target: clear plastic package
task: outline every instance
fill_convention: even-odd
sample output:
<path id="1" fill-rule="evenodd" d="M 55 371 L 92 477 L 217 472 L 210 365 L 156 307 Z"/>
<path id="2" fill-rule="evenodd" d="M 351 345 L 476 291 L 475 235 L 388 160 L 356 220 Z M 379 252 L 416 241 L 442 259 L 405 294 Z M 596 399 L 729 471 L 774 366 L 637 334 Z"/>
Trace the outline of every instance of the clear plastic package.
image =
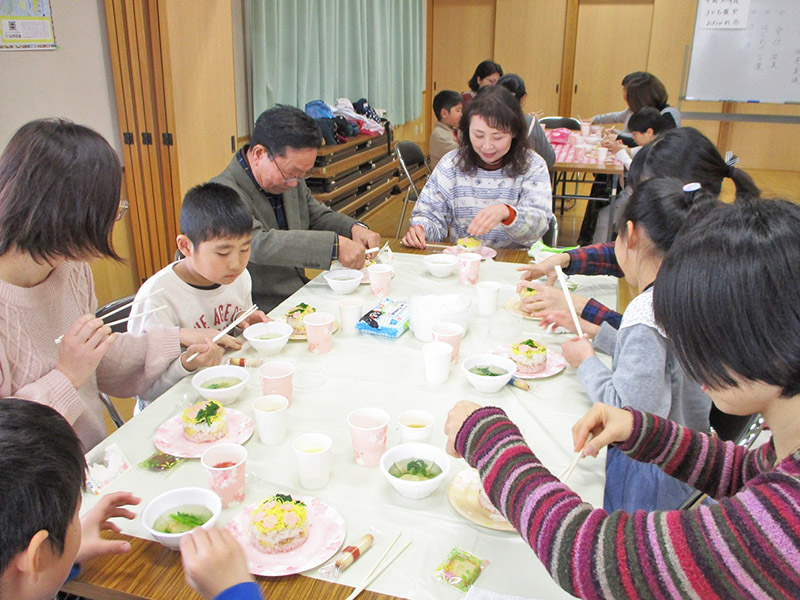
<path id="1" fill-rule="evenodd" d="M 434 573 L 434 577 L 438 580 L 448 584 L 466 593 L 475 582 L 484 569 L 488 562 L 460 548 L 454 547 L 443 562 L 439 565 Z"/>
<path id="2" fill-rule="evenodd" d="M 386 298 L 375 307 L 364 315 L 356 324 L 356 331 L 395 338 L 401 336 L 409 327 L 409 305 L 405 302 L 401 302 Z"/>

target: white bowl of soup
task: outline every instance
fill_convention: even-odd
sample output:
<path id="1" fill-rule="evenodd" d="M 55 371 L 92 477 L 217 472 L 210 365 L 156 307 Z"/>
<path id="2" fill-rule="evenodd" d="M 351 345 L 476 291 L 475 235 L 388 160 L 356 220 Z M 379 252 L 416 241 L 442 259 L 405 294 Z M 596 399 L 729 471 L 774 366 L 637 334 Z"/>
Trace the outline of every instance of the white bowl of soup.
<path id="1" fill-rule="evenodd" d="M 256 351 L 265 354 L 277 354 L 283 349 L 293 332 L 293 327 L 285 322 L 279 321 L 271 321 L 264 323 L 257 323 L 249 326 L 242 332 L 245 338 Z"/>
<path id="2" fill-rule="evenodd" d="M 492 354 L 480 354 L 469 357 L 462 362 L 462 369 L 468 380 L 477 391 L 484 393 L 495 393 L 502 390 L 516 372 L 516 364 L 510 358 Z"/>
<path id="3" fill-rule="evenodd" d="M 359 286 L 363 280 L 364 275 L 360 270 L 348 269 L 338 269 L 324 273 L 323 277 L 329 286 L 336 294 L 345 295 L 353 293 Z"/>
<path id="4" fill-rule="evenodd" d="M 403 496 L 412 499 L 419 499 L 427 497 L 437 489 L 447 476 L 450 466 L 450 457 L 441 449 L 430 444 L 417 442 L 412 442 L 398 445 L 389 449 L 382 455 L 379 465 L 380 469 L 389 483 Z"/>
<path id="5" fill-rule="evenodd" d="M 432 276 L 439 278 L 444 278 L 450 276 L 455 272 L 458 262 L 457 256 L 446 254 L 432 254 L 424 257 L 422 261 Z"/>
<path id="6" fill-rule="evenodd" d="M 204 399 L 217 401 L 224 405 L 230 404 L 236 400 L 244 388 L 250 373 L 243 367 L 231 365 L 219 365 L 203 369 L 193 376 L 191 382 L 193 387 Z"/>
<path id="7" fill-rule="evenodd" d="M 156 497 L 148 503 L 141 514 L 141 520 L 144 527 L 153 538 L 171 550 L 179 550 L 180 539 L 195 527 L 200 527 L 207 529 L 212 528 L 222 509 L 221 500 L 215 493 L 205 488 L 191 487 L 185 487 L 168 491 Z"/>

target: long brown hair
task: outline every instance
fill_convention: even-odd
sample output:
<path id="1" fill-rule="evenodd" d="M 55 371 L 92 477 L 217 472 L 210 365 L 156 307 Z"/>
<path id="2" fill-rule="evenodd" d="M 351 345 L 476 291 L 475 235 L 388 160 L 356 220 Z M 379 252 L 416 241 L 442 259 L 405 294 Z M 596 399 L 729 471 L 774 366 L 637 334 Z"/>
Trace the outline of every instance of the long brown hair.
<path id="1" fill-rule="evenodd" d="M 489 126 L 512 134 L 512 142 L 507 154 L 503 158 L 504 172 L 511 177 L 516 177 L 526 172 L 530 165 L 529 146 L 525 119 L 519 102 L 511 92 L 504 87 L 495 85 L 483 87 L 467 105 L 459 123 L 459 146 L 457 163 L 467 174 L 474 174 L 481 161 L 471 144 L 469 132 L 471 117 L 482 116 Z"/>
<path id="2" fill-rule="evenodd" d="M 56 257 L 81 259 L 89 255 L 99 255 L 121 260 L 112 248 L 111 235 L 120 200 L 121 168 L 118 157 L 105 139 L 92 129 L 64 119 L 42 119 L 26 123 L 13 135 L 0 159 L 0 256 L 14 249 L 28 253 L 36 259 L 46 260 Z"/>

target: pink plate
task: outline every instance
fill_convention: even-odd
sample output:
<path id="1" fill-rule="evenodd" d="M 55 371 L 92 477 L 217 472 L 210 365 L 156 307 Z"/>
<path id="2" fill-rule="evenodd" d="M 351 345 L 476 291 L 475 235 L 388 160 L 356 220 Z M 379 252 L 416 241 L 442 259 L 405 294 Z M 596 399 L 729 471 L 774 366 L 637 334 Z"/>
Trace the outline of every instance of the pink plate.
<path id="1" fill-rule="evenodd" d="M 514 376 L 521 379 L 534 379 L 550 377 L 563 371 L 567 363 L 563 356 L 558 352 L 547 349 L 545 368 L 541 371 L 534 373 L 528 373 L 517 371 Z M 501 345 L 490 352 L 510 358 L 511 356 L 511 350 L 510 345 Z"/>
<path id="2" fill-rule="evenodd" d="M 154 438 L 154 442 L 157 449 L 175 456 L 185 458 L 199 458 L 205 450 L 217 444 L 225 442 L 241 444 L 250 438 L 254 430 L 254 422 L 246 414 L 234 409 L 226 408 L 227 420 L 227 436 L 211 442 L 199 443 L 191 441 L 184 436 L 181 419 L 182 414 L 176 415 L 164 422 L 156 431 Z"/>
<path id="3" fill-rule="evenodd" d="M 229 522 L 226 527 L 237 539 L 244 549 L 249 572 L 255 575 L 270 576 L 283 576 L 303 572 L 318 566 L 336 554 L 344 542 L 346 530 L 344 519 L 338 511 L 318 498 L 307 496 L 298 498 L 306 504 L 309 526 L 309 534 L 305 543 L 292 551 L 275 554 L 269 554 L 259 551 L 251 541 L 248 532 L 250 515 L 258 504 L 254 504 L 243 507 Z"/>
<path id="4" fill-rule="evenodd" d="M 497 252 L 495 249 L 485 246 L 481 246 L 477 252 L 482 255 L 482 260 L 493 258 L 497 256 Z M 460 254 L 464 250 L 460 250 L 457 246 L 453 246 L 444 249 L 442 253 L 456 255 Z"/>
<path id="5" fill-rule="evenodd" d="M 505 302 L 504 307 L 507 311 L 516 316 L 518 316 L 528 320 L 534 320 L 539 321 L 542 317 L 536 317 L 526 312 L 521 309 L 521 302 L 519 296 L 512 296 Z"/>

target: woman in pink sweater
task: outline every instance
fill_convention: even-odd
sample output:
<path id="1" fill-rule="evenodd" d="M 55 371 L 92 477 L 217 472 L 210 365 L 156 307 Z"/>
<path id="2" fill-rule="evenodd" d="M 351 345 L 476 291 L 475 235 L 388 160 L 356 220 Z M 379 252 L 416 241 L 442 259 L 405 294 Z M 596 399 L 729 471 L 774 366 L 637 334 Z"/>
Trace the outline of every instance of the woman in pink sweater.
<path id="1" fill-rule="evenodd" d="M 718 500 L 716 504 L 691 510 L 615 512 L 593 509 L 545 468 L 501 409 L 459 402 L 447 420 L 448 449 L 477 468 L 490 499 L 514 525 L 562 588 L 580 598 L 671 598 L 730 599 L 797 598 L 800 584 L 800 311 L 796 306 L 800 290 L 800 207 L 784 200 L 737 200 L 734 205 L 722 204 L 677 237 L 662 265 L 653 292 L 654 313 L 688 375 L 701 383 L 720 411 L 737 415 L 762 414 L 772 433 L 770 442 L 752 451 L 643 412 L 597 404 L 573 427 L 574 449 L 593 456 L 607 443 L 639 462 L 650 463 Z"/>
<path id="2" fill-rule="evenodd" d="M 118 259 L 109 241 L 120 203 L 121 167 L 114 151 L 100 135 L 88 128 L 63 120 L 43 119 L 26 124 L 16 132 L 0 158 L 0 396 L 16 396 L 49 405 L 61 413 L 75 429 L 86 451 L 106 437 L 98 389 L 120 397 L 129 397 L 149 388 L 181 351 L 181 344 L 195 346 L 190 350 L 215 351 L 206 341 L 209 330 L 162 329 L 145 335 L 115 334 L 93 315 L 97 307 L 88 260 L 103 256 Z M 60 345 L 54 341 L 63 334 Z"/>

